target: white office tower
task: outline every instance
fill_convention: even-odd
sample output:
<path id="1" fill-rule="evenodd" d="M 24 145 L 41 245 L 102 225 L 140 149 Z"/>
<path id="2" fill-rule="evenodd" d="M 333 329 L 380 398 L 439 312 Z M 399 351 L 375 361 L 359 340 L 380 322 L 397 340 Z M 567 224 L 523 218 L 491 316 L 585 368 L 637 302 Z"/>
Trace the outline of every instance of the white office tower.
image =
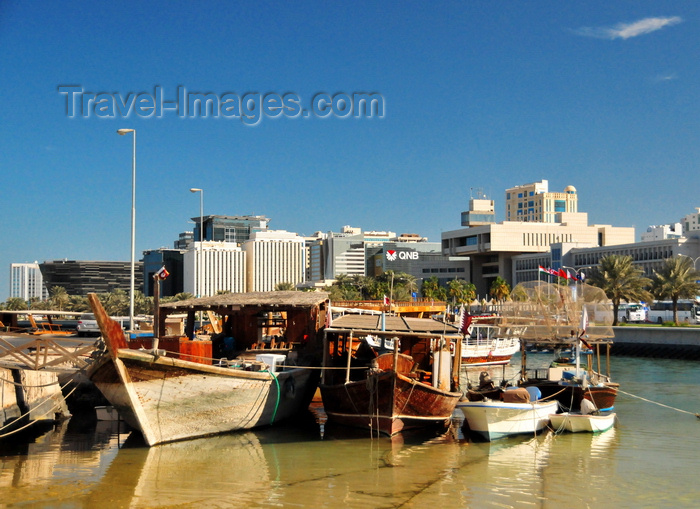
<path id="1" fill-rule="evenodd" d="M 220 292 L 240 293 L 246 291 L 246 254 L 236 243 L 226 242 L 205 241 L 192 243 L 189 250 L 184 254 L 183 263 L 183 290 L 197 297 L 201 297 L 215 295 Z"/>
<path id="2" fill-rule="evenodd" d="M 278 283 L 290 283 L 294 285 L 305 282 L 305 240 L 293 232 L 269 230 L 252 233 L 250 239 L 242 244 L 246 255 L 247 291 L 273 291 Z"/>
<path id="3" fill-rule="evenodd" d="M 33 263 L 12 263 L 10 267 L 10 298 L 20 298 L 25 301 L 35 298 L 42 300 L 48 299 L 48 292 L 44 285 L 42 275 L 37 261 Z"/>

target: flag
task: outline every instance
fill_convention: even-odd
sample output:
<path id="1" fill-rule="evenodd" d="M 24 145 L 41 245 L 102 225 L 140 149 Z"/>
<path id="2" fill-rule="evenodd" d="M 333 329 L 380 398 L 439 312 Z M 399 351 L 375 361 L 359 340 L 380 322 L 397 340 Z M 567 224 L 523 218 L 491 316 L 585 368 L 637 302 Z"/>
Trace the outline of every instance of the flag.
<path id="1" fill-rule="evenodd" d="M 568 279 L 569 279 L 569 277 L 568 272 L 564 271 L 563 269 L 559 269 L 556 275 L 561 278 Z"/>
<path id="2" fill-rule="evenodd" d="M 584 281 L 585 277 L 585 273 L 581 272 L 578 275 L 578 280 L 582 282 Z"/>
<path id="3" fill-rule="evenodd" d="M 464 333 L 465 331 L 465 322 L 466 314 L 465 309 L 463 306 L 460 311 L 459 320 L 459 329 L 458 329 L 460 333 Z"/>
<path id="4" fill-rule="evenodd" d="M 384 296 L 384 305 L 389 306 L 390 304 L 390 300 L 385 294 Z"/>
<path id="5" fill-rule="evenodd" d="M 585 334 L 588 326 L 588 316 L 587 309 L 584 304 L 582 308 L 581 319 L 579 336 Z"/>
<path id="6" fill-rule="evenodd" d="M 157 278 L 161 280 L 165 280 L 170 274 L 165 267 L 166 266 L 162 266 L 155 274 Z"/>
<path id="7" fill-rule="evenodd" d="M 560 276 L 559 271 L 549 268 L 545 268 L 541 266 L 539 266 L 539 272 L 543 272 L 550 275 L 554 276 L 558 276 L 562 277 L 564 276 Z"/>
<path id="8" fill-rule="evenodd" d="M 588 327 L 588 315 L 586 307 L 585 308 L 585 304 L 582 309 L 581 320 L 579 331 L 579 338 L 586 348 L 591 349 L 590 344 L 583 339 L 583 335 L 584 336 Z"/>

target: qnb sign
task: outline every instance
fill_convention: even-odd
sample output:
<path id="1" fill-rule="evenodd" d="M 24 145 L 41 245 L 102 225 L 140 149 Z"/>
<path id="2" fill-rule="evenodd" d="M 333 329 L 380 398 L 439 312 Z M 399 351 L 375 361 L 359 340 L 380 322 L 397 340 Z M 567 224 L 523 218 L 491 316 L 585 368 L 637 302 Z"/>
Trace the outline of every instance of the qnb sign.
<path id="1" fill-rule="evenodd" d="M 387 250 L 386 253 L 386 259 L 389 261 L 396 261 L 397 259 L 402 260 L 418 260 L 419 256 L 418 252 L 403 251 Z"/>

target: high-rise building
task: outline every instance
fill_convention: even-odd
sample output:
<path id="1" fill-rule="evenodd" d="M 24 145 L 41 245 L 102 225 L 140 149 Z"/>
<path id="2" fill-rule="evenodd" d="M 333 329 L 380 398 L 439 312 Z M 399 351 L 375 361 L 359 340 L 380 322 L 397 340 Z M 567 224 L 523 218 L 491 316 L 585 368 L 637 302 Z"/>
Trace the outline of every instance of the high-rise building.
<path id="1" fill-rule="evenodd" d="M 153 276 L 164 266 L 170 275 L 164 280 L 160 281 L 160 296 L 164 297 L 173 296 L 184 291 L 183 267 L 184 259 L 184 255 L 188 249 L 171 249 L 161 248 L 159 249 L 143 251 L 143 276 L 144 294 L 147 296 L 153 296 L 154 282 Z"/>
<path id="2" fill-rule="evenodd" d="M 467 279 L 474 283 L 479 294 L 487 294 L 493 281 L 499 276 L 513 286 L 518 281 L 517 276 L 530 277 L 533 265 L 540 255 L 549 257 L 550 245 L 561 243 L 582 248 L 611 246 L 634 242 L 634 228 L 616 227 L 609 225 L 589 225 L 587 213 L 578 212 L 576 189 L 568 185 L 563 193 L 549 193 L 547 180 L 506 189 L 507 220 L 501 223 L 485 224 L 441 233 L 443 255 L 468 257 L 470 274 Z M 522 266 L 514 267 L 514 257 L 522 261 Z"/>
<path id="3" fill-rule="evenodd" d="M 48 291 L 45 286 L 38 262 L 33 263 L 12 263 L 10 267 L 10 298 L 20 298 L 25 301 L 35 298 L 45 301 L 48 297 Z"/>
<path id="4" fill-rule="evenodd" d="M 89 261 L 55 260 L 43 262 L 39 264 L 45 285 L 49 289 L 55 286 L 63 287 L 69 295 L 86 295 L 91 292 L 98 293 L 108 293 L 118 289 L 130 292 L 130 285 L 131 263 L 114 261 Z M 139 277 L 135 277 L 135 290 L 143 291 L 143 280 Z M 135 274 L 143 274 L 143 262 L 135 262 Z"/>
<path id="5" fill-rule="evenodd" d="M 470 199 L 468 211 L 462 212 L 461 223 L 462 226 L 478 226 L 487 224 L 491 224 L 495 222 L 495 211 L 494 200 L 488 199 L 481 189 L 474 189 L 474 194 Z"/>
<path id="6" fill-rule="evenodd" d="M 305 281 L 306 266 L 305 257 L 305 240 L 293 232 L 268 230 L 252 233 L 250 239 L 243 243 L 242 247 L 246 254 L 246 269 L 247 291 L 274 291 L 277 284 L 282 283 L 299 284 Z"/>
<path id="7" fill-rule="evenodd" d="M 695 235 L 700 235 L 700 208 L 696 208 L 696 212 L 686 215 L 681 221 L 683 228 L 683 236 L 689 237 Z"/>
<path id="8" fill-rule="evenodd" d="M 253 233 L 261 231 L 266 231 L 270 220 L 266 217 L 262 216 L 233 216 L 209 215 L 202 218 L 204 226 L 203 237 L 200 236 L 200 217 L 195 217 L 191 220 L 195 222 L 193 237 L 194 241 L 198 241 L 202 238 L 206 241 L 212 241 L 234 243 L 240 245 L 249 239 Z"/>
<path id="9" fill-rule="evenodd" d="M 215 295 L 219 292 L 226 292 L 237 293 L 246 291 L 246 254 L 237 243 L 206 241 L 202 243 L 196 242 L 183 255 L 183 291 L 199 297 Z"/>
<path id="10" fill-rule="evenodd" d="M 649 226 L 645 232 L 641 234 L 641 242 L 649 242 L 658 240 L 662 240 L 674 238 L 679 238 L 683 236 L 683 226 L 679 223 L 675 223 L 673 224 Z"/>
<path id="11" fill-rule="evenodd" d="M 506 190 L 506 211 L 505 215 L 506 221 L 557 223 L 556 215 L 560 213 L 578 213 L 577 196 L 575 187 L 568 185 L 562 193 L 548 191 L 548 180 L 514 187 Z"/>

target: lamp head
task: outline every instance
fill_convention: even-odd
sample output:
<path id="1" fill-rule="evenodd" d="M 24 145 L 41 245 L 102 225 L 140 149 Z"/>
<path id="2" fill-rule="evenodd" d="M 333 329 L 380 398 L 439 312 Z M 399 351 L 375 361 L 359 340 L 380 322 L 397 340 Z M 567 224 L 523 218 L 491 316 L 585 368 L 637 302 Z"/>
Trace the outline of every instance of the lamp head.
<path id="1" fill-rule="evenodd" d="M 197 192 L 202 192 L 202 189 L 198 188 L 190 188 L 190 192 L 194 193 Z"/>
<path id="2" fill-rule="evenodd" d="M 118 129 L 117 132 L 120 135 L 125 135 L 132 132 L 135 132 L 135 129 Z"/>

